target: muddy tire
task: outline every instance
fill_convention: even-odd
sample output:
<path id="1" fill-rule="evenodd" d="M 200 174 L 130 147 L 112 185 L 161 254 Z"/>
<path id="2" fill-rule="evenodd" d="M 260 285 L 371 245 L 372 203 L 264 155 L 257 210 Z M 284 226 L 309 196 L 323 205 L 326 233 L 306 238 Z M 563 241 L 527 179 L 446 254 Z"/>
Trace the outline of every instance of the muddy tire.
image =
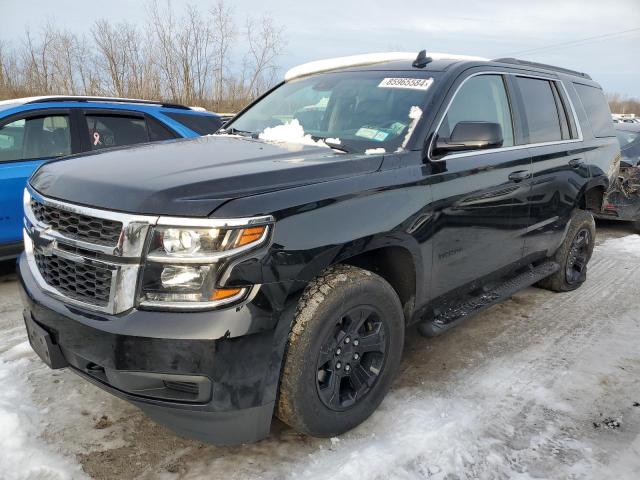
<path id="1" fill-rule="evenodd" d="M 329 269 L 309 284 L 300 300 L 290 334 L 282 372 L 276 414 L 281 420 L 302 433 L 320 437 L 330 437 L 341 434 L 357 426 L 371 415 L 385 396 L 397 372 L 404 343 L 404 319 L 400 301 L 392 287 L 381 277 L 371 272 L 348 265 L 338 265 Z"/>
<path id="2" fill-rule="evenodd" d="M 637 221 L 632 222 L 632 225 L 636 232 L 639 233 L 640 233 L 640 220 L 635 220 Z"/>
<path id="3" fill-rule="evenodd" d="M 563 292 L 575 290 L 582 285 L 586 279 L 588 262 L 591 257 L 595 243 L 596 234 L 594 218 L 591 213 L 583 210 L 576 210 L 572 220 L 565 239 L 560 247 L 551 259 L 560 265 L 560 269 L 552 275 L 538 282 L 535 286 L 558 292 Z"/>

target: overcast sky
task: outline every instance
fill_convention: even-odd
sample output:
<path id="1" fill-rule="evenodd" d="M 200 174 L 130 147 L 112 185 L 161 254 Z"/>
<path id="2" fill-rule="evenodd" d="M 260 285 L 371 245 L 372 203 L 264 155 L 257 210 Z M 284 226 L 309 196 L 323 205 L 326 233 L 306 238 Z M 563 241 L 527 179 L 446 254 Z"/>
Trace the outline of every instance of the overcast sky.
<path id="1" fill-rule="evenodd" d="M 250 15 L 270 14 L 285 28 L 289 43 L 280 63 L 284 69 L 306 61 L 335 56 L 389 50 L 445 52 L 478 55 L 492 58 L 515 55 L 519 57 L 587 72 L 610 92 L 616 92 L 640 98 L 640 0 L 392 0 L 351 1 L 347 0 L 229 0 L 239 20 Z M 0 0 L 3 21 L 0 38 L 7 40 L 20 38 L 28 26 L 34 32 L 46 21 L 70 30 L 88 32 L 94 20 L 102 18 L 118 21 L 143 22 L 147 2 L 140 0 Z M 187 3 L 207 8 L 213 0 L 192 0 Z M 560 44 L 603 35 L 607 36 L 578 43 Z M 184 2 L 173 0 L 176 7 Z M 541 49 L 554 44 L 558 47 Z"/>

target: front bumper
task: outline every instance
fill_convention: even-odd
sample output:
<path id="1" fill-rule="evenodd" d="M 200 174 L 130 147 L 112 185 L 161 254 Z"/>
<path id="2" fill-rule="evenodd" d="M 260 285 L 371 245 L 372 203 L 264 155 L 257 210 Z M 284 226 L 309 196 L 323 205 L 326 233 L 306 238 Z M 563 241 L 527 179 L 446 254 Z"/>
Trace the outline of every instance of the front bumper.
<path id="1" fill-rule="evenodd" d="M 53 367 L 68 366 L 76 373 L 103 389 L 136 405 L 156 421 L 183 435 L 218 444 L 235 444 L 257 441 L 268 436 L 275 403 L 281 363 L 293 309 L 273 299 L 282 297 L 288 286 L 281 284 L 264 285 L 254 300 L 246 305 L 218 311 L 184 313 L 132 310 L 116 317 L 85 311 L 62 302 L 44 293 L 36 284 L 23 254 L 19 261 L 19 275 L 26 322 L 32 321 L 50 335 L 55 357 L 58 351 L 63 362 Z"/>

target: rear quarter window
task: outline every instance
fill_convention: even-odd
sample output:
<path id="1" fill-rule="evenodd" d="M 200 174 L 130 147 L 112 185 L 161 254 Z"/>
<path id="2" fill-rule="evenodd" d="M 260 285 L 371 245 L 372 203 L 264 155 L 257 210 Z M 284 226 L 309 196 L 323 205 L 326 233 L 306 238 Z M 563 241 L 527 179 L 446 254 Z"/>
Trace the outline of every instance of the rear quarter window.
<path id="1" fill-rule="evenodd" d="M 574 86 L 583 106 L 591 126 L 593 133 L 595 137 L 610 137 L 615 136 L 611 114 L 604 93 L 599 88 L 582 84 L 574 83 Z"/>
<path id="2" fill-rule="evenodd" d="M 182 124 L 200 135 L 206 135 L 214 133 L 222 126 L 222 119 L 212 115 L 194 115 L 170 112 L 163 112 L 164 115 Z"/>

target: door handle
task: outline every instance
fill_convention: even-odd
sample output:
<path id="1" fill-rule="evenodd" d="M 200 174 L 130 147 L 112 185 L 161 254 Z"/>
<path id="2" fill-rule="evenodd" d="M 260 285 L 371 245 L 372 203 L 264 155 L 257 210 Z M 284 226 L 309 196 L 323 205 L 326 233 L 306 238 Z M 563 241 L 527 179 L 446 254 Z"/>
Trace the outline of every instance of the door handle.
<path id="1" fill-rule="evenodd" d="M 568 164 L 573 168 L 577 168 L 584 164 L 584 160 L 580 158 L 576 158 L 569 160 Z"/>
<path id="2" fill-rule="evenodd" d="M 521 171 L 516 171 L 509 174 L 508 178 L 513 181 L 515 182 L 519 182 L 529 178 L 532 176 L 531 172 L 528 170 L 519 170 Z"/>

